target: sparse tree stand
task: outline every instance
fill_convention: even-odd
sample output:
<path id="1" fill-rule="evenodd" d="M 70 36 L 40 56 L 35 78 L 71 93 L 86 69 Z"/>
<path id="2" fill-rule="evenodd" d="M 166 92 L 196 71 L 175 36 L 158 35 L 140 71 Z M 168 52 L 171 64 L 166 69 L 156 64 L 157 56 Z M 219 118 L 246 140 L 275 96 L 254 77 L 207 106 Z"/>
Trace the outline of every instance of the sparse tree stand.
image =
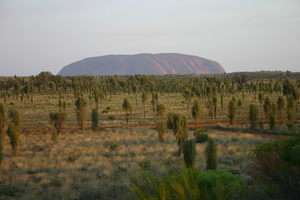
<path id="1" fill-rule="evenodd" d="M 49 116 L 51 124 L 53 124 L 53 125 L 56 130 L 56 134 L 59 135 L 59 134 L 64 122 L 65 122 L 66 118 L 66 113 L 62 112 L 50 112 Z"/>
<path id="2" fill-rule="evenodd" d="M 173 130 L 174 135 L 177 141 L 179 148 L 178 152 L 179 156 L 181 155 L 182 147 L 183 143 L 184 143 L 188 136 L 188 123 L 187 118 L 185 115 L 171 112 L 167 115 L 167 128 Z"/>
<path id="3" fill-rule="evenodd" d="M 234 99 L 230 100 L 230 101 L 228 105 L 228 113 L 229 111 L 228 115 L 230 123 L 230 125 L 235 125 L 236 117 L 236 103 Z"/>
<path id="4" fill-rule="evenodd" d="M 75 102 L 76 110 L 76 114 L 78 123 L 81 130 L 81 132 L 84 128 L 84 126 L 86 118 L 86 114 L 87 102 L 83 97 L 79 97 Z"/>
<path id="5" fill-rule="evenodd" d="M 19 135 L 15 126 L 12 122 L 11 124 L 9 124 L 8 128 L 7 133 L 9 137 L 11 142 L 12 152 L 13 155 L 16 156 L 19 154 L 19 143 L 20 135 Z"/>
<path id="6" fill-rule="evenodd" d="M 166 117 L 166 106 L 163 104 L 158 104 L 156 107 L 156 113 L 159 118 L 159 120 L 157 126 L 158 134 L 160 142 L 163 142 L 165 138 L 166 130 L 167 129 L 165 117 Z"/>
<path id="7" fill-rule="evenodd" d="M 127 98 L 124 98 L 122 106 L 122 108 L 126 113 L 126 121 L 128 125 L 129 119 L 129 113 L 133 112 L 132 111 L 132 107 L 131 104 Z"/>
<path id="8" fill-rule="evenodd" d="M 257 105 L 253 104 L 252 103 L 249 107 L 249 118 L 251 125 L 250 124 L 250 129 L 254 130 L 255 129 L 257 128 L 258 120 L 258 109 Z"/>
<path id="9" fill-rule="evenodd" d="M 196 158 L 196 149 L 195 144 L 193 140 L 187 140 L 189 141 L 185 141 L 183 146 L 183 150 L 185 166 L 188 168 L 193 168 L 195 166 Z"/>
<path id="10" fill-rule="evenodd" d="M 99 126 L 98 111 L 97 109 L 93 109 L 92 111 L 91 120 L 92 121 L 92 125 L 91 127 L 93 132 L 96 132 L 98 130 Z"/>
<path id="11" fill-rule="evenodd" d="M 192 109 L 192 115 L 194 119 L 195 123 L 195 129 L 198 130 L 198 122 L 200 118 L 201 112 L 201 110 L 199 102 L 196 98 L 193 102 Z"/>
<path id="12" fill-rule="evenodd" d="M 205 149 L 206 163 L 206 169 L 209 170 L 216 170 L 217 168 L 217 147 L 214 142 L 213 139 L 209 138 L 208 141 L 207 145 Z"/>

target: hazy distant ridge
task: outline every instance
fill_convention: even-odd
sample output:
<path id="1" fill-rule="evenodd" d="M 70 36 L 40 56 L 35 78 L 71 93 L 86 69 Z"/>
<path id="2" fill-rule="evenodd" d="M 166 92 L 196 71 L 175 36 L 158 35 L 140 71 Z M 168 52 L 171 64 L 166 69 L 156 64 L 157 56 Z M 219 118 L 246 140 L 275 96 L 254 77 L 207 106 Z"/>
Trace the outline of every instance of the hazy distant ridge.
<path id="1" fill-rule="evenodd" d="M 196 56 L 187 55 L 172 53 L 165 53 L 161 54 L 148 54 L 126 55 L 111 55 L 96 57 L 92 57 L 81 60 L 70 64 L 62 68 L 58 75 L 68 76 L 79 75 L 119 75 L 142 74 L 205 74 L 224 73 L 225 71 L 221 65 L 217 62 Z"/>

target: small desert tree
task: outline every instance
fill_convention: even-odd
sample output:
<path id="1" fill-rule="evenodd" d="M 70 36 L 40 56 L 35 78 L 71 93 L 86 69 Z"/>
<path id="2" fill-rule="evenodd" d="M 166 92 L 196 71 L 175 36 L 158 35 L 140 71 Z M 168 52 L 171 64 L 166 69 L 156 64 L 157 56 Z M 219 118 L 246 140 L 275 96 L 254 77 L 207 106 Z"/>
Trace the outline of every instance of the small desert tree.
<path id="1" fill-rule="evenodd" d="M 295 113 L 295 101 L 293 96 L 292 95 L 288 95 L 287 98 L 287 104 L 288 116 L 288 120 L 287 125 L 289 129 L 292 129 L 294 127 Z"/>
<path id="2" fill-rule="evenodd" d="M 285 112 L 285 104 L 284 99 L 282 95 L 281 94 L 278 98 L 277 103 L 277 111 L 279 120 L 282 122 L 284 118 Z"/>
<path id="3" fill-rule="evenodd" d="M 84 128 L 86 118 L 86 114 L 87 102 L 83 97 L 79 97 L 75 102 L 76 109 L 76 113 L 78 124 L 81 130 L 85 129 Z"/>
<path id="4" fill-rule="evenodd" d="M 134 86 L 132 88 L 135 95 L 136 104 L 137 106 L 137 96 L 139 89 L 140 88 L 136 85 L 132 85 Z"/>
<path id="5" fill-rule="evenodd" d="M 3 155 L 3 146 L 1 141 L 0 144 L 0 168 L 1 170 L 1 166 L 3 161 L 4 156 Z"/>
<path id="6" fill-rule="evenodd" d="M 271 112 L 271 106 L 272 104 L 270 99 L 268 98 L 270 97 L 266 97 L 264 101 L 264 105 L 263 106 L 266 119 L 269 120 L 270 110 Z"/>
<path id="7" fill-rule="evenodd" d="M 195 166 L 196 158 L 196 149 L 195 145 L 194 140 L 189 140 L 185 141 L 183 146 L 184 162 L 186 167 L 189 168 L 193 168 Z"/>
<path id="8" fill-rule="evenodd" d="M 59 135 L 59 134 L 64 122 L 65 122 L 66 118 L 66 113 L 62 112 L 50 112 L 49 116 L 51 124 L 53 124 L 53 125 L 56 130 L 57 135 Z"/>
<path id="9" fill-rule="evenodd" d="M 95 90 L 94 93 L 94 99 L 96 106 L 97 111 L 98 109 L 98 105 L 100 97 L 100 93 L 99 90 Z"/>
<path id="10" fill-rule="evenodd" d="M 214 111 L 213 109 L 214 115 L 215 120 L 216 119 L 217 107 L 217 99 L 214 95 L 212 98 L 213 104 Z"/>
<path id="11" fill-rule="evenodd" d="M 91 129 L 92 127 L 92 131 L 96 132 L 98 130 L 99 126 L 98 111 L 97 109 L 93 109 L 92 112 L 91 118 L 92 124 Z"/>
<path id="12" fill-rule="evenodd" d="M 259 101 L 260 105 L 260 113 L 262 109 L 263 100 L 264 102 L 264 97 L 263 93 L 260 92 L 258 96 Z"/>
<path id="13" fill-rule="evenodd" d="M 157 104 L 156 109 L 156 114 L 159 118 L 159 120 L 157 126 L 158 133 L 159 139 L 162 143 L 163 142 L 165 137 L 167 127 L 166 124 L 166 119 L 165 121 L 166 113 L 166 107 L 165 105 L 161 103 L 162 104 Z"/>
<path id="14" fill-rule="evenodd" d="M 144 118 L 146 114 L 146 108 L 147 96 L 146 92 L 143 92 L 142 95 L 142 102 L 144 113 Z"/>
<path id="15" fill-rule="evenodd" d="M 5 134 L 4 131 L 6 118 L 5 115 L 5 109 L 4 105 L 0 102 L 0 138 L 1 142 L 0 143 L 4 143 L 4 138 Z"/>
<path id="16" fill-rule="evenodd" d="M 192 115 L 194 119 L 195 123 L 195 127 L 196 131 L 198 127 L 197 125 L 200 118 L 201 113 L 201 109 L 199 103 L 199 102 L 196 98 L 193 102 L 192 109 Z"/>
<path id="17" fill-rule="evenodd" d="M 224 94 L 222 92 L 221 97 L 221 108 L 223 111 L 223 104 Z"/>
<path id="18" fill-rule="evenodd" d="M 133 112 L 132 111 L 132 107 L 131 104 L 127 98 L 124 98 L 122 106 L 122 108 L 126 113 L 126 121 L 128 125 L 129 119 L 129 113 Z"/>
<path id="19" fill-rule="evenodd" d="M 184 99 L 185 97 L 185 102 L 187 105 L 187 106 L 188 111 L 191 103 L 192 96 L 192 93 L 190 89 L 185 89 L 184 94 L 183 92 Z"/>
<path id="20" fill-rule="evenodd" d="M 249 119 L 251 124 L 250 127 L 252 129 L 256 129 L 258 122 L 258 109 L 257 105 L 253 104 L 252 103 L 249 107 Z"/>
<path id="21" fill-rule="evenodd" d="M 51 139 L 54 141 L 56 141 L 58 136 L 58 134 L 56 128 L 53 128 L 52 131 Z"/>
<path id="22" fill-rule="evenodd" d="M 243 103 L 241 99 L 239 99 L 237 105 L 239 110 L 239 114 L 241 114 L 241 107 Z"/>
<path id="23" fill-rule="evenodd" d="M 51 91 L 52 98 L 53 98 L 56 85 L 55 84 L 52 80 L 49 84 L 49 87 Z"/>
<path id="24" fill-rule="evenodd" d="M 152 105 L 153 115 L 155 114 L 155 106 L 157 102 L 156 100 L 157 98 L 156 97 L 156 93 L 153 92 L 152 94 L 152 98 L 150 102 L 151 102 Z"/>
<path id="25" fill-rule="evenodd" d="M 9 124 L 8 128 L 7 133 L 10 139 L 10 143 L 12 148 L 12 153 L 15 157 L 16 156 L 19 154 L 19 144 L 20 136 L 17 131 L 17 129 L 13 123 Z"/>
<path id="26" fill-rule="evenodd" d="M 187 139 L 188 135 L 188 123 L 187 118 L 185 115 L 171 112 L 172 113 L 168 113 L 167 118 L 167 127 L 172 130 L 177 141 L 179 147 L 178 154 L 181 155 L 182 147 L 183 144 L 186 139 Z"/>
<path id="27" fill-rule="evenodd" d="M 234 99 L 230 100 L 230 101 L 228 105 L 228 113 L 229 111 L 228 115 L 230 123 L 230 125 L 235 125 L 236 117 L 236 103 Z"/>
<path id="28" fill-rule="evenodd" d="M 18 111 L 14 109 L 10 111 L 9 114 L 10 118 L 12 119 L 11 122 L 12 123 L 14 124 L 16 130 L 18 135 L 22 134 L 21 133 L 21 118 Z"/>
<path id="29" fill-rule="evenodd" d="M 272 130 L 274 130 L 275 126 L 275 122 L 276 108 L 276 104 L 273 102 L 272 102 L 270 110 L 269 119 L 269 123 L 271 131 Z"/>
<path id="30" fill-rule="evenodd" d="M 208 142 L 205 149 L 206 165 L 206 169 L 209 170 L 216 170 L 217 166 L 217 147 L 214 142 L 213 139 L 209 138 L 208 141 Z"/>
<path id="31" fill-rule="evenodd" d="M 214 114 L 214 104 L 212 98 L 209 98 L 208 100 L 208 104 L 209 112 L 208 113 L 212 121 Z"/>

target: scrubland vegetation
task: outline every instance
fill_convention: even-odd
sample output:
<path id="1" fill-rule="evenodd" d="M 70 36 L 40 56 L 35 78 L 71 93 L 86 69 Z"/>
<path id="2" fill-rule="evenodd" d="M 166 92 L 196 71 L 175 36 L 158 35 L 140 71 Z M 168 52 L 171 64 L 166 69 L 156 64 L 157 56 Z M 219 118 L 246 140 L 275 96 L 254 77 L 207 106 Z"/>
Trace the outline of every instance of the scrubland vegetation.
<path id="1" fill-rule="evenodd" d="M 282 72 L 234 73 L 221 75 L 108 76 L 88 76 L 64 77 L 45 72 L 29 77 L 0 77 L 0 168 L 0 199 L 300 199 L 300 176 L 299 101 L 300 73 Z"/>

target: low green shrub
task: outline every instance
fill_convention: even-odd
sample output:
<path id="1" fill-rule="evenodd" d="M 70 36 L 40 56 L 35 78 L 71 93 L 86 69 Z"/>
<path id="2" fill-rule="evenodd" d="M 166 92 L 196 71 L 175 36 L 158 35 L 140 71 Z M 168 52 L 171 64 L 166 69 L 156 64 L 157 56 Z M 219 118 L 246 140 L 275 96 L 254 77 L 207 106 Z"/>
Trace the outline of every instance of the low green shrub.
<path id="1" fill-rule="evenodd" d="M 208 134 L 200 134 L 196 136 L 196 142 L 198 143 L 202 143 L 206 142 L 209 138 Z"/>
<path id="2" fill-rule="evenodd" d="M 200 128 L 200 129 L 194 132 L 194 135 L 196 139 L 197 144 L 198 143 L 203 143 L 207 141 L 209 137 L 208 134 L 204 133 L 207 131 L 203 128 Z"/>
<path id="3" fill-rule="evenodd" d="M 112 120 L 116 120 L 116 117 L 113 115 L 111 115 L 107 117 L 109 118 L 107 119 Z"/>
<path id="4" fill-rule="evenodd" d="M 1 184 L 0 186 L 0 199 L 9 199 L 7 198 L 1 198 L 2 197 L 17 197 L 21 195 L 25 190 L 25 184 L 18 183 L 18 184 L 16 183 L 12 183 L 14 184 L 3 185 Z"/>
<path id="5" fill-rule="evenodd" d="M 140 170 L 146 171 L 144 170 L 148 170 L 151 166 L 151 160 L 149 159 L 144 159 L 144 160 L 139 162 L 137 161 L 138 166 L 139 164 Z"/>
<path id="6" fill-rule="evenodd" d="M 234 195 L 244 191 L 246 189 L 246 185 L 240 177 L 234 175 L 227 171 L 223 170 L 216 170 L 200 171 L 191 167 L 186 169 L 182 170 L 175 174 L 168 173 L 166 176 L 156 176 L 146 171 L 141 171 L 141 177 L 131 177 L 131 183 L 130 190 L 134 196 L 138 199 L 154 199 L 177 200 L 187 199 L 210 200 L 220 199 L 224 200 L 231 199 L 235 196 Z"/>
<path id="7" fill-rule="evenodd" d="M 49 182 L 49 186 L 58 187 L 62 187 L 65 181 L 62 179 L 58 177 L 57 177 L 53 179 Z"/>
<path id="8" fill-rule="evenodd" d="M 109 142 L 108 142 L 110 150 L 115 150 L 118 146 L 119 145 L 115 142 L 111 141 Z"/>
<path id="9" fill-rule="evenodd" d="M 246 189 L 246 185 L 241 178 L 241 177 L 233 175 L 233 174 L 227 171 L 219 169 L 215 170 L 199 171 L 198 182 L 198 184 L 200 192 L 200 199 L 230 199 L 237 193 L 242 192 Z"/>

